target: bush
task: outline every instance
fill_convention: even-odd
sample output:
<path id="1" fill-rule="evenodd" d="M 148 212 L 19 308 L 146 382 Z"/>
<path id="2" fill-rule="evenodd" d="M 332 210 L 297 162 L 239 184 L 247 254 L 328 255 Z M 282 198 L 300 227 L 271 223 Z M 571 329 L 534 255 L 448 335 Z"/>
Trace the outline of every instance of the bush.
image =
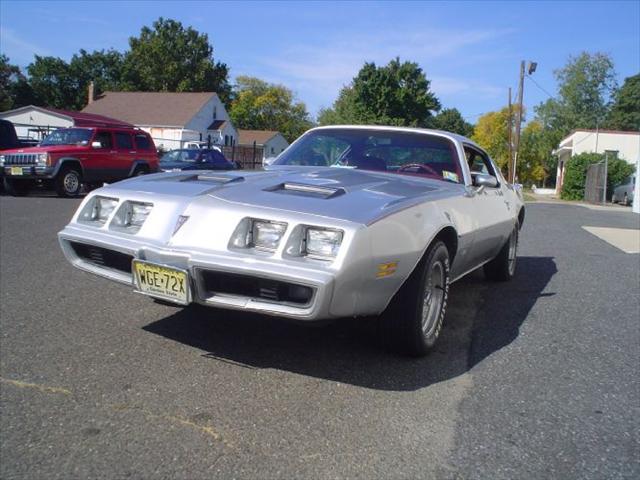
<path id="1" fill-rule="evenodd" d="M 590 153 L 582 153 L 571 158 L 566 166 L 564 179 L 561 194 L 561 198 L 565 200 L 584 200 L 584 194 L 587 170 L 590 165 L 604 161 L 605 157 L 604 154 Z M 613 187 L 619 184 L 627 177 L 632 174 L 635 166 L 628 164 L 626 161 L 613 157 L 608 158 L 607 177 L 607 197 L 610 198 Z"/>

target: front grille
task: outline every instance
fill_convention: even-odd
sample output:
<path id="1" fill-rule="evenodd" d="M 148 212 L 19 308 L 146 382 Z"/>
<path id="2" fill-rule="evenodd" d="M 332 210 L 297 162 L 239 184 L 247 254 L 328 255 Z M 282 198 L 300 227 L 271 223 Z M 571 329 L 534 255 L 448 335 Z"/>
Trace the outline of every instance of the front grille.
<path id="1" fill-rule="evenodd" d="M 5 156 L 5 165 L 31 165 L 37 163 L 37 154 L 10 154 Z"/>
<path id="2" fill-rule="evenodd" d="M 69 242 L 72 248 L 78 257 L 90 263 L 101 267 L 113 269 L 121 272 L 130 274 L 133 256 L 104 248 L 92 245 L 75 242 Z"/>
<path id="3" fill-rule="evenodd" d="M 200 273 L 207 296 L 213 296 L 217 294 L 229 294 L 281 303 L 293 304 L 297 306 L 308 305 L 312 300 L 314 289 L 307 286 L 286 282 L 232 273 L 205 270 L 201 270 Z"/>

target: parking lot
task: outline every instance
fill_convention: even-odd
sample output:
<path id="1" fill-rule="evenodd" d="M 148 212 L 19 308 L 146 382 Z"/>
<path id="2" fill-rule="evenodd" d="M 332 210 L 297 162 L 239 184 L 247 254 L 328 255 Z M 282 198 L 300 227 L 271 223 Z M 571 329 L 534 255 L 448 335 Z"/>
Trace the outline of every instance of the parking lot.
<path id="1" fill-rule="evenodd" d="M 639 229 L 638 216 L 626 211 L 601 211 L 573 205 L 528 204 L 515 280 L 505 284 L 487 284 L 478 272 L 453 286 L 443 337 L 436 352 L 423 359 L 400 358 L 383 351 L 377 340 L 375 319 L 345 319 L 326 327 L 310 328 L 267 317 L 195 307 L 184 309 L 161 305 L 124 287 L 73 269 L 64 259 L 55 237 L 80 202 L 36 194 L 27 198 L 0 197 L 0 478 L 15 478 L 441 478 L 640 478 L 640 257 L 627 254 L 586 231 L 583 226 Z"/>

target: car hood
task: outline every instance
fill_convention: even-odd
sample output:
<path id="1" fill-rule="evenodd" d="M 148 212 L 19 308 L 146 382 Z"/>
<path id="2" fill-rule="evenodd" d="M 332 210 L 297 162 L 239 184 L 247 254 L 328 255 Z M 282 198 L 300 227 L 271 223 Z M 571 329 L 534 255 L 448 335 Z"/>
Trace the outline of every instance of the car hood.
<path id="1" fill-rule="evenodd" d="M 21 148 L 16 148 L 8 150 L 3 151 L 4 155 L 10 154 L 25 153 L 31 154 L 42 153 L 60 153 L 69 152 L 86 151 L 89 147 L 85 145 L 51 145 L 47 146 L 40 146 Z"/>
<path id="2" fill-rule="evenodd" d="M 184 162 L 160 162 L 159 165 L 160 169 L 164 170 L 173 171 L 202 170 L 230 170 L 234 169 L 234 164 L 229 163 L 226 169 L 221 165 L 215 165 L 205 162 L 192 163 Z"/>
<path id="3" fill-rule="evenodd" d="M 255 171 L 168 173 L 145 176 L 117 183 L 108 188 L 179 197 L 188 203 L 225 202 L 259 208 L 275 209 L 338 219 L 366 224 L 377 218 L 426 200 L 440 198 L 461 193 L 464 189 L 463 185 L 424 178 L 344 168 L 322 167 L 283 167 L 275 166 L 259 172 Z"/>

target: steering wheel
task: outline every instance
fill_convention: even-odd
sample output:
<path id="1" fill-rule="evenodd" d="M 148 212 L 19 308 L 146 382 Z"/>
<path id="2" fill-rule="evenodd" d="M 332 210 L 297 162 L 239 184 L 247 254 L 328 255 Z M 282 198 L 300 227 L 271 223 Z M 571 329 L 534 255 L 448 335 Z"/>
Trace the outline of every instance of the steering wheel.
<path id="1" fill-rule="evenodd" d="M 412 169 L 417 169 L 418 171 L 414 173 L 425 173 L 439 177 L 442 177 L 438 172 L 429 166 L 425 164 L 415 163 L 411 163 L 402 166 L 396 171 L 401 172 L 406 171 Z"/>

